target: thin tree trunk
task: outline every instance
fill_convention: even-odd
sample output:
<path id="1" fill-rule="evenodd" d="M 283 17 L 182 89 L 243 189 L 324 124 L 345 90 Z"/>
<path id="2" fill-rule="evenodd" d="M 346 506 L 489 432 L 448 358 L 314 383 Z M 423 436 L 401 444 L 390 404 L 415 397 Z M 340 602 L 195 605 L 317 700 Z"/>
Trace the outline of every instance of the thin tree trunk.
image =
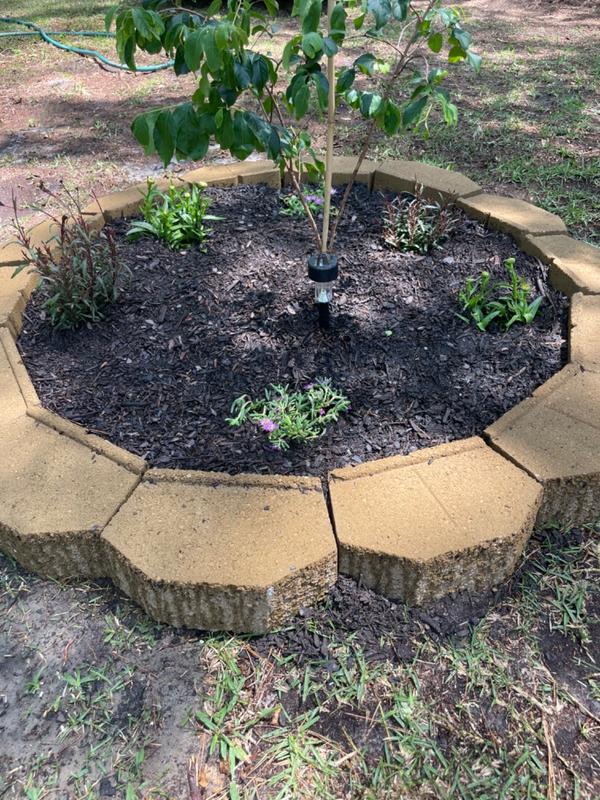
<path id="1" fill-rule="evenodd" d="M 327 57 L 327 76 L 329 85 L 328 98 L 326 155 L 325 160 L 326 170 L 325 174 L 324 193 L 323 224 L 321 238 L 321 249 L 323 253 L 328 253 L 329 228 L 331 212 L 332 166 L 334 137 L 335 115 L 335 57 L 333 55 Z M 332 15 L 335 5 L 335 0 L 328 0 L 328 16 L 329 30 L 331 30 Z"/>

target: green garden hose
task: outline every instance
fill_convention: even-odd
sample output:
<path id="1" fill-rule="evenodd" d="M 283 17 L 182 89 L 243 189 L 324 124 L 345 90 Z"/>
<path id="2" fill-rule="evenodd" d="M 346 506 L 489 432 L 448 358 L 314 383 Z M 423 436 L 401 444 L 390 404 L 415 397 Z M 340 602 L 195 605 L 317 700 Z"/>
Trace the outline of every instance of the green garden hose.
<path id="1" fill-rule="evenodd" d="M 171 60 L 160 64 L 147 66 L 139 66 L 132 70 L 126 65 L 112 61 L 97 51 L 73 46 L 61 43 L 52 37 L 65 35 L 76 37 L 114 38 L 114 34 L 109 32 L 87 31 L 66 31 L 52 32 L 51 36 L 41 27 L 31 22 L 17 18 L 0 16 L 0 23 L 21 26 L 31 29 L 27 31 L 18 31 L 0 32 L 0 37 L 11 37 L 38 36 L 44 41 L 61 50 L 84 56 L 90 57 L 109 67 L 126 71 L 132 71 L 143 73 L 152 73 L 172 67 L 175 62 Z"/>

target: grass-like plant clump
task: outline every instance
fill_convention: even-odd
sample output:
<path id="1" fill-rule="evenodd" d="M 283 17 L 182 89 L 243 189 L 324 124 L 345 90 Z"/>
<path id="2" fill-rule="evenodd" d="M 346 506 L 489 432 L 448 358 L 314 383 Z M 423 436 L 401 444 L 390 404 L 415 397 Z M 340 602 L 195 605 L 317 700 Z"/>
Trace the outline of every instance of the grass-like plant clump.
<path id="1" fill-rule="evenodd" d="M 510 329 L 515 323 L 530 324 L 537 314 L 543 299 L 541 295 L 530 302 L 529 298 L 531 289 L 526 280 L 517 274 L 514 257 L 505 259 L 504 265 L 508 275 L 508 280 L 491 284 L 490 274 L 485 270 L 476 278 L 468 278 L 464 288 L 459 292 L 462 314 L 457 315 L 467 323 L 474 321 L 479 330 L 485 331 L 494 320 L 503 325 L 505 330 Z"/>
<path id="2" fill-rule="evenodd" d="M 203 185 L 193 185 L 189 188 L 181 189 L 171 185 L 166 192 L 159 190 L 153 181 L 149 180 L 147 192 L 139 209 L 144 219 L 133 222 L 128 231 L 128 235 L 132 240 L 145 236 L 152 236 L 166 243 L 171 249 L 178 250 L 190 245 L 204 242 L 213 231 L 206 225 L 206 221 L 215 221 L 221 218 L 207 213 L 211 203 L 210 198 L 206 196 Z"/>
<path id="3" fill-rule="evenodd" d="M 346 396 L 332 387 L 328 379 L 320 379 L 312 383 L 306 384 L 302 390 L 290 391 L 289 386 L 273 385 L 266 389 L 262 398 L 253 401 L 247 394 L 234 400 L 231 409 L 232 416 L 226 420 L 231 426 L 238 427 L 248 422 L 255 425 L 266 434 L 270 443 L 277 449 L 288 449 L 291 443 L 304 443 L 316 439 L 325 433 L 328 425 L 337 421 L 342 413 L 350 409 L 350 402 Z"/>
<path id="4" fill-rule="evenodd" d="M 62 207 L 63 213 L 59 216 L 44 211 L 56 232 L 49 241 L 38 246 L 32 245 L 30 237 L 19 219 L 15 199 L 13 205 L 15 214 L 14 223 L 17 239 L 29 263 L 18 266 L 13 273 L 13 277 L 25 269 L 30 269 L 39 275 L 40 287 L 44 298 L 42 307 L 53 327 L 58 330 L 75 329 L 84 323 L 95 322 L 103 318 L 105 308 L 118 299 L 124 281 L 130 272 L 118 255 L 115 240 L 111 231 L 107 229 L 98 232 L 91 229 L 82 212 L 81 206 L 76 195 L 66 191 L 63 198 L 42 187 L 49 196 Z"/>
<path id="5" fill-rule="evenodd" d="M 390 247 L 403 251 L 425 254 L 442 243 L 452 232 L 456 224 L 451 208 L 428 200 L 423 195 L 422 190 L 418 190 L 415 196 L 398 196 L 391 201 L 387 201 L 383 219 L 384 229 L 384 240 Z"/>

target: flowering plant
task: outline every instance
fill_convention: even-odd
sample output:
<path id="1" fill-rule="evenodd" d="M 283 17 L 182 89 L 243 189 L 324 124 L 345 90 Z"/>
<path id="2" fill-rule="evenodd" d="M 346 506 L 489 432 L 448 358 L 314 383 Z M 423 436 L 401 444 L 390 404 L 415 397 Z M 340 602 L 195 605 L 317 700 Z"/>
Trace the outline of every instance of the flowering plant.
<path id="1" fill-rule="evenodd" d="M 296 218 L 301 218 L 306 216 L 305 206 L 300 199 L 295 193 L 282 195 L 282 202 L 284 207 L 280 214 Z M 314 187 L 304 195 L 305 202 L 310 212 L 316 217 L 323 213 L 324 207 L 324 188 L 321 186 Z M 331 204 L 330 212 L 333 217 L 337 214 L 337 208 Z M 330 193 L 332 197 L 336 194 L 336 190 L 332 188 Z"/>
<path id="2" fill-rule="evenodd" d="M 231 426 L 238 427 L 247 422 L 254 424 L 267 435 L 269 441 L 276 449 L 287 450 L 292 442 L 302 443 L 316 439 L 324 434 L 329 424 L 337 421 L 342 413 L 350 409 L 350 402 L 347 397 L 332 387 L 328 379 L 319 379 L 312 383 L 306 384 L 302 390 L 290 391 L 288 386 L 272 385 L 266 389 L 262 398 L 253 401 L 247 394 L 234 400 L 231 409 L 232 416 L 226 420 Z"/>

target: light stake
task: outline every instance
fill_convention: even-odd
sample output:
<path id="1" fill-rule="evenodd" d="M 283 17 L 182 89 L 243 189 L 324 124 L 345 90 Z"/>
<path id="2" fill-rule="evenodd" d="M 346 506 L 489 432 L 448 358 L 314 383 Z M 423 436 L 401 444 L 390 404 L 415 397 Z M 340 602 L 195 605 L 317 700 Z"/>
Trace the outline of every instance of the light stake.
<path id="1" fill-rule="evenodd" d="M 330 315 L 330 304 L 333 298 L 334 282 L 338 276 L 337 256 L 326 253 L 322 253 L 309 257 L 308 262 L 308 273 L 309 277 L 315 284 L 315 300 L 318 310 L 320 328 L 325 329 L 329 329 Z"/>

